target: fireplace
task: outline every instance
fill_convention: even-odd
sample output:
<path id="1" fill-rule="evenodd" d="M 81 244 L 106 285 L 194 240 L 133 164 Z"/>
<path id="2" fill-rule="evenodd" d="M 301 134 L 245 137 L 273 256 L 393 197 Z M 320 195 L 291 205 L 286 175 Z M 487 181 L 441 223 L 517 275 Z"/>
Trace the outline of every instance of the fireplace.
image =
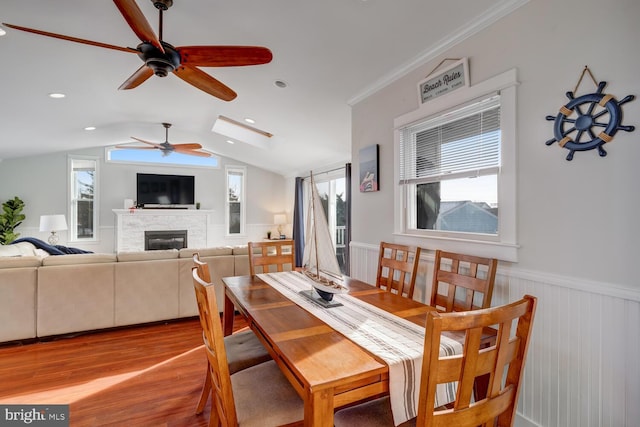
<path id="1" fill-rule="evenodd" d="M 179 249 L 187 247 L 187 230 L 168 230 L 164 231 L 144 231 L 144 250 L 150 250 Z"/>

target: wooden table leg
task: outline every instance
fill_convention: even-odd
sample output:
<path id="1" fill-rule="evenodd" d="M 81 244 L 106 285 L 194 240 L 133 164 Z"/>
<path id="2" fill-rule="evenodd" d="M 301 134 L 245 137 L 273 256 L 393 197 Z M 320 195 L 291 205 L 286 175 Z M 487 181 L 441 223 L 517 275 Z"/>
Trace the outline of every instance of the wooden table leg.
<path id="1" fill-rule="evenodd" d="M 334 403 L 334 391 L 331 387 L 330 389 L 324 389 L 310 394 L 308 399 L 305 400 L 304 417 L 304 427 L 333 427 Z"/>
<path id="2" fill-rule="evenodd" d="M 233 326 L 235 310 L 235 307 L 233 303 L 225 293 L 223 317 L 223 330 L 224 336 L 232 335 L 233 331 Z"/>

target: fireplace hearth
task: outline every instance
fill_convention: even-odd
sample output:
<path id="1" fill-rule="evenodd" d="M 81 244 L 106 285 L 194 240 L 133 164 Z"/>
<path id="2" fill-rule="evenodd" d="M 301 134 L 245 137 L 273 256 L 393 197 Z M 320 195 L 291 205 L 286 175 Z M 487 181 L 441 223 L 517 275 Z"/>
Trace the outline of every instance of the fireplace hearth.
<path id="1" fill-rule="evenodd" d="M 178 249 L 187 248 L 187 230 L 165 230 L 161 231 L 144 231 L 144 246 L 145 250 L 155 250 Z"/>

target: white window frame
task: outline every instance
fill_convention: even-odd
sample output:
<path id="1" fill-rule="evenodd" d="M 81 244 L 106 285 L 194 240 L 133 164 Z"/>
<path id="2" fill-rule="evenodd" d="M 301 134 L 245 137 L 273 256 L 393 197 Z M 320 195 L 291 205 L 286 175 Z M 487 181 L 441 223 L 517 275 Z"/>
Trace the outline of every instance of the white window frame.
<path id="1" fill-rule="evenodd" d="M 94 242 L 98 241 L 99 219 L 99 158 L 92 156 L 75 156 L 68 156 L 68 207 L 69 229 L 68 238 L 69 242 Z M 91 161 L 95 163 L 94 180 L 93 209 L 93 237 L 89 238 L 79 238 L 77 235 L 77 211 L 74 196 L 74 190 L 75 186 L 73 170 L 75 161 L 85 162 L 83 161 Z"/>
<path id="2" fill-rule="evenodd" d="M 452 93 L 421 105 L 418 109 L 394 119 L 394 183 L 394 231 L 400 240 L 430 249 L 439 249 L 496 258 L 502 260 L 516 262 L 518 245 L 516 235 L 516 161 L 516 70 L 512 69 L 499 75 L 467 88 L 462 88 Z M 497 235 L 485 235 L 470 233 L 453 233 L 434 230 L 408 230 L 406 223 L 407 208 L 410 204 L 407 198 L 406 186 L 400 183 L 399 165 L 401 160 L 399 152 L 401 129 L 407 126 L 442 114 L 474 101 L 487 97 L 496 92 L 500 93 L 501 165 L 498 175 L 499 222 Z"/>
<path id="3" fill-rule="evenodd" d="M 240 166 L 225 166 L 225 235 L 228 237 L 240 237 L 246 235 L 246 188 L 247 172 L 246 167 Z M 240 197 L 240 213 L 241 217 L 240 224 L 240 233 L 229 233 L 230 223 L 230 206 L 228 194 L 229 186 L 229 176 L 231 173 L 236 174 L 240 174 L 242 177 L 242 185 Z"/>

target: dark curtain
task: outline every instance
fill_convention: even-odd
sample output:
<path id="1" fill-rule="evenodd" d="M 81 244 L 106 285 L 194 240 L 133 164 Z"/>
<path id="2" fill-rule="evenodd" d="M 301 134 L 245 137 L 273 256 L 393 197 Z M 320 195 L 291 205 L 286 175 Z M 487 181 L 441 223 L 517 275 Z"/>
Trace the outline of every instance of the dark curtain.
<path id="1" fill-rule="evenodd" d="M 345 232 L 345 271 L 346 275 L 350 275 L 350 252 L 351 230 L 351 192 L 352 184 L 351 186 L 352 178 L 351 163 L 347 163 L 345 166 Z"/>
<path id="2" fill-rule="evenodd" d="M 304 199 L 303 188 L 304 178 L 300 177 L 296 177 L 295 182 L 295 192 L 293 216 L 293 238 L 295 246 L 295 259 L 296 267 L 302 267 L 302 263 L 304 251 Z"/>

